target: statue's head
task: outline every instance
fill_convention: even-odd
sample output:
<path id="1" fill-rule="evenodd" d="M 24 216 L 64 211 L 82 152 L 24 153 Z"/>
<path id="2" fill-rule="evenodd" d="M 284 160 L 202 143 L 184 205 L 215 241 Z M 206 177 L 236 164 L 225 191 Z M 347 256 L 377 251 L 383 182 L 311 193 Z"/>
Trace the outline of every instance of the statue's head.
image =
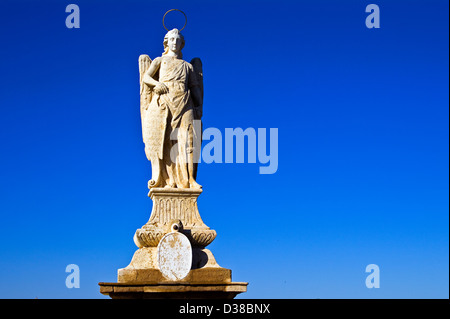
<path id="1" fill-rule="evenodd" d="M 170 51 L 177 53 L 181 58 L 181 51 L 183 48 L 185 44 L 184 38 L 182 34 L 180 33 L 178 29 L 172 29 L 165 34 L 163 45 L 164 43 L 164 51 L 163 55 L 167 54 Z"/>

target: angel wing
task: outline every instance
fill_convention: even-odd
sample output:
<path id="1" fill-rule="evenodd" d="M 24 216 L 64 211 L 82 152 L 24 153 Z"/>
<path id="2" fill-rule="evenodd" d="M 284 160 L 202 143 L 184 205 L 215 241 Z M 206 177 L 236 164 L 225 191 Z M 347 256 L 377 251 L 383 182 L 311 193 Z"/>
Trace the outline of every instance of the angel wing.
<path id="1" fill-rule="evenodd" d="M 140 84 L 140 94 L 141 114 L 141 118 L 143 110 L 147 109 L 151 101 L 152 95 L 152 91 L 150 87 L 143 82 L 143 79 L 146 72 L 150 66 L 152 61 L 148 55 L 143 54 L 139 56 L 139 62 Z"/>
<path id="2" fill-rule="evenodd" d="M 201 96 L 203 102 L 203 91 L 204 93 L 203 84 L 203 79 L 202 60 L 201 62 L 200 58 L 196 57 L 191 60 L 190 64 L 193 66 L 194 72 L 196 75 L 197 80 L 199 84 L 199 86 L 201 90 Z M 202 108 L 202 104 L 200 107 Z"/>
<path id="3" fill-rule="evenodd" d="M 194 124 L 194 139 L 199 141 L 200 145 L 197 145 L 197 148 L 194 148 L 194 167 L 193 174 L 195 180 L 197 178 L 198 166 L 198 162 L 200 155 L 200 151 L 202 139 L 202 126 L 198 129 Z M 197 57 L 192 59 L 190 63 L 193 67 L 195 75 L 201 91 L 201 98 L 203 103 L 204 88 L 203 87 L 203 78 L 202 61 Z M 200 108 L 200 114 L 194 111 L 194 118 L 197 120 L 201 120 L 201 116 L 203 105 L 195 105 Z"/>

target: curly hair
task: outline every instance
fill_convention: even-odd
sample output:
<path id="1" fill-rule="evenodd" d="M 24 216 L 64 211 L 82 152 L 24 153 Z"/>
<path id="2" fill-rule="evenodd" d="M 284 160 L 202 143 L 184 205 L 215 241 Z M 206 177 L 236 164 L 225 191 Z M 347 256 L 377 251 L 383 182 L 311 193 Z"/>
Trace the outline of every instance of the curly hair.
<path id="1" fill-rule="evenodd" d="M 180 38 L 182 42 L 181 44 L 180 51 L 180 58 L 182 58 L 182 54 L 181 51 L 183 48 L 185 44 L 184 36 L 180 33 L 178 29 L 174 28 L 166 33 L 163 44 L 164 46 L 164 51 L 162 55 L 166 55 L 168 53 L 169 49 L 167 44 L 168 42 L 169 36 L 174 35 L 179 35 Z"/>

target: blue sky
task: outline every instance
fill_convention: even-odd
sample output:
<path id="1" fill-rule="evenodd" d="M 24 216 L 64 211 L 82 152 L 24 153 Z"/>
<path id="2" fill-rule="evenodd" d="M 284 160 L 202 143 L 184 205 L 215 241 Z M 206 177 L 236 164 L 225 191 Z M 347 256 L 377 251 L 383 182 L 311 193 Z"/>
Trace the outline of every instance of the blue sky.
<path id="1" fill-rule="evenodd" d="M 0 153 L 0 298 L 106 298 L 99 293 L 98 281 L 116 281 L 117 269 L 127 266 L 136 248 L 131 237 L 148 220 L 152 204 L 147 195 L 147 182 L 151 173 L 142 142 L 139 112 L 138 56 L 144 53 L 153 58 L 161 55 L 164 33 L 160 19 L 168 9 L 179 8 L 188 15 L 183 54 L 186 61 L 197 56 L 203 60 L 205 93 L 203 126 L 219 128 L 278 128 L 278 171 L 272 175 L 259 175 L 259 164 L 200 164 L 198 181 L 205 188 L 198 202 L 202 219 L 219 234 L 209 247 L 220 265 L 233 270 L 233 280 L 250 282 L 245 298 L 449 298 L 448 81 L 448 1 L 376 1 L 381 11 L 381 29 L 368 29 L 365 25 L 367 1 L 264 1 L 2 1 L 0 5 Z M 67 29 L 65 7 L 70 3 L 78 3 L 81 13 L 80 29 Z M 377 264 L 380 268 L 380 289 L 365 288 L 366 265 Z M 80 289 L 68 289 L 65 285 L 67 264 L 80 266 Z M 169 28 L 184 22 L 175 14 L 167 20 Z"/>

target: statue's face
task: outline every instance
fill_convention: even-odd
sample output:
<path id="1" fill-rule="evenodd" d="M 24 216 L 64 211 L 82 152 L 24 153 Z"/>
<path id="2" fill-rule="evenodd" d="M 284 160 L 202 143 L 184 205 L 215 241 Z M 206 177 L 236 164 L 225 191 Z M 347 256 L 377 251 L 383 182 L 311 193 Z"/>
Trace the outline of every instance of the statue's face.
<path id="1" fill-rule="evenodd" d="M 182 40 L 179 34 L 170 34 L 168 38 L 168 42 L 167 43 L 169 50 L 170 50 L 177 53 L 180 51 L 182 43 Z"/>

